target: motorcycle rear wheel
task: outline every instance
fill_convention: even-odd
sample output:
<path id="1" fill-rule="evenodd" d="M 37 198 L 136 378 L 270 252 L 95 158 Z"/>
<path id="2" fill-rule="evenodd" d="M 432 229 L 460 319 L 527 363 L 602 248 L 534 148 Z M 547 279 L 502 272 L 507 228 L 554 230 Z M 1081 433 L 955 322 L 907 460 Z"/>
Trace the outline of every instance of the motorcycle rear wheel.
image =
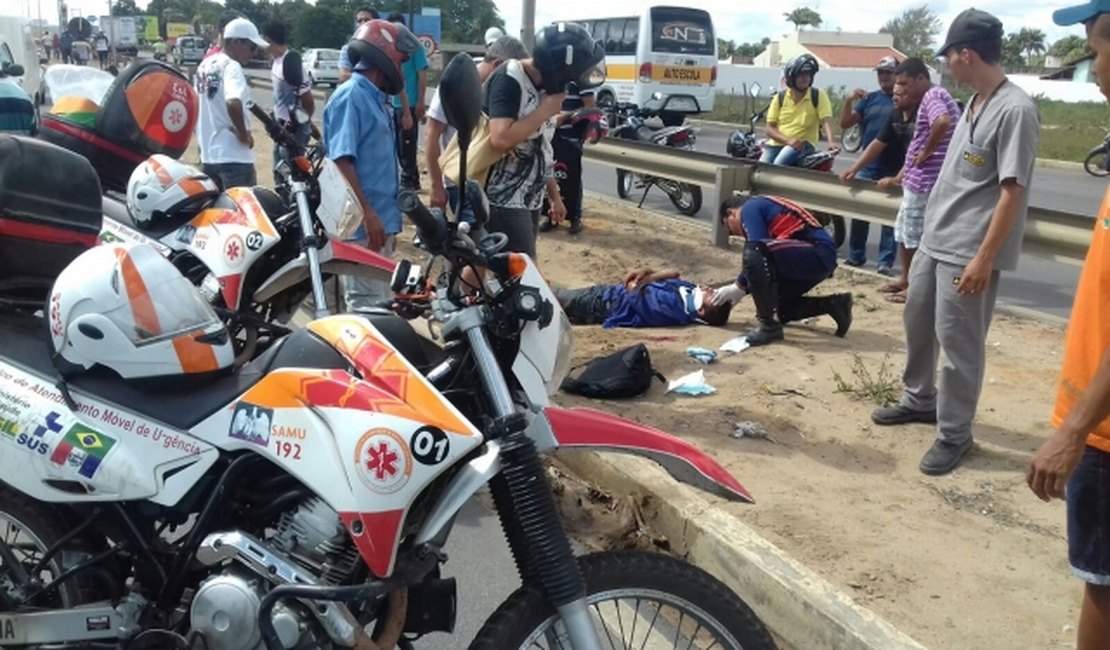
<path id="1" fill-rule="evenodd" d="M 632 187 L 634 183 L 634 177 L 632 172 L 622 169 L 617 169 L 617 192 L 619 197 L 623 199 L 628 199 L 631 193 Z"/>
<path id="2" fill-rule="evenodd" d="M 616 551 L 587 555 L 579 558 L 579 565 L 586 582 L 588 607 L 604 648 L 653 647 L 665 643 L 666 647 L 712 647 L 727 650 L 770 650 L 776 647 L 766 627 L 746 604 L 722 583 L 701 569 L 668 556 L 638 551 Z M 566 648 L 560 635 L 561 620 L 536 586 L 525 586 L 513 593 L 485 623 L 470 646 L 470 650 L 553 650 Z"/>
<path id="3" fill-rule="evenodd" d="M 1098 177 L 1103 177 L 1110 176 L 1110 149 L 1103 147 L 1099 147 L 1089 153 L 1084 162 L 1084 169 L 1093 176 Z"/>
<path id="4" fill-rule="evenodd" d="M 74 526 L 72 522 L 67 524 L 59 511 L 45 504 L 36 502 L 25 495 L 0 484 L 0 537 L 9 547 L 24 572 L 30 572 L 37 561 Z M 37 595 L 23 604 L 38 609 L 56 609 L 69 608 L 102 598 L 101 591 L 89 572 L 76 574 L 63 582 L 50 592 Z M 46 564 L 36 577 L 42 585 L 48 584 L 65 570 L 92 556 L 91 551 L 80 548 L 76 542 L 70 542 Z M 17 610 L 15 595 L 0 586 L 0 612 L 11 612 Z M 0 584 L 5 584 L 11 577 L 10 570 L 0 558 Z"/>
<path id="5" fill-rule="evenodd" d="M 686 216 L 694 216 L 701 209 L 702 203 L 702 192 L 700 186 L 684 183 L 678 183 L 678 193 L 668 195 L 672 203 L 680 213 Z"/>
<path id="6" fill-rule="evenodd" d="M 859 125 L 855 125 L 843 131 L 840 137 L 841 149 L 850 153 L 858 152 L 861 147 L 862 141 L 862 134 Z"/>

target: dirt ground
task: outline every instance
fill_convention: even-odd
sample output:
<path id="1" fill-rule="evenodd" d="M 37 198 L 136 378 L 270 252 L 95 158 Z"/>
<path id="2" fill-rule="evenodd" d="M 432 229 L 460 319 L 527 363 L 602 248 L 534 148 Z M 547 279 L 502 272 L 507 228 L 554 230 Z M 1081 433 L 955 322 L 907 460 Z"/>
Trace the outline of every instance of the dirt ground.
<path id="1" fill-rule="evenodd" d="M 951 475 L 933 479 L 918 472 L 918 462 L 934 436 L 930 425 L 876 428 L 868 417 L 876 404 L 837 390 L 839 381 L 861 388 L 884 373 L 896 385 L 904 359 L 901 307 L 883 301 L 878 277 L 841 271 L 816 292 L 852 291 L 855 297 L 854 323 L 846 339 L 832 337 L 833 323 L 828 317 L 788 327 L 785 343 L 723 356 L 707 367 L 684 355 L 688 346 L 715 348 L 755 324 L 750 299 L 739 304 L 726 328 L 695 327 L 642 330 L 576 327 L 574 363 L 641 341 L 648 344 L 655 366 L 670 380 L 701 368 L 717 393 L 699 398 L 665 393 L 662 383 L 637 400 L 602 402 L 560 394 L 560 404 L 598 407 L 681 436 L 709 452 L 733 472 L 756 497 L 756 505 L 718 504 L 813 570 L 930 648 L 1072 648 L 1081 584 L 1068 573 L 1063 503 L 1043 504 L 1024 485 L 1024 472 L 1031 454 L 1046 436 L 1063 340 L 1062 326 L 997 313 L 989 338 L 987 375 L 974 431 L 976 444 L 961 467 Z M 639 266 L 680 268 L 685 278 L 715 285 L 733 278 L 739 263 L 739 241 L 728 250 L 709 247 L 707 230 L 670 218 L 661 218 L 620 202 L 587 198 L 587 230 L 577 238 L 562 230 L 540 236 L 540 265 L 554 286 L 573 287 L 619 281 L 625 270 Z M 770 435 L 767 439 L 732 438 L 733 423 L 748 420 L 763 423 Z"/>
<path id="2" fill-rule="evenodd" d="M 841 270 L 815 292 L 852 291 L 855 297 L 854 322 L 846 339 L 835 338 L 829 317 L 787 327 L 785 342 L 736 354 L 725 353 L 707 367 L 684 355 L 689 345 L 713 349 L 754 326 L 753 305 L 747 299 L 734 309 L 727 327 L 604 330 L 598 326 L 575 328 L 574 363 L 638 342 L 646 342 L 656 366 L 670 380 L 701 368 L 717 393 L 699 398 L 665 393 L 661 383 L 637 400 L 605 402 L 561 394 L 555 399 L 563 405 L 588 405 L 654 426 L 695 443 L 727 467 L 756 496 L 756 505 L 731 504 L 705 495 L 776 545 L 923 644 L 936 649 L 1027 649 L 1072 648 L 1082 583 L 1068 574 L 1064 504 L 1039 502 L 1024 485 L 1024 473 L 1032 453 L 1049 433 L 1047 422 L 1055 392 L 1064 332 L 1061 325 L 997 313 L 989 336 L 987 373 L 974 431 L 976 443 L 960 468 L 946 477 L 930 478 L 918 472 L 918 461 L 933 439 L 933 428 L 924 424 L 879 429 L 868 418 L 876 404 L 838 390 L 838 380 L 860 388 L 884 373 L 895 386 L 904 362 L 902 307 L 883 301 L 878 277 Z M 574 287 L 619 281 L 626 270 L 640 266 L 679 268 L 687 279 L 717 286 L 734 278 L 739 266 L 740 240 L 726 250 L 708 245 L 708 232 L 679 217 L 661 217 L 619 200 L 585 199 L 586 231 L 575 238 L 564 228 L 540 236 L 539 264 L 553 286 Z M 255 137 L 260 182 L 270 184 L 270 142 L 256 124 Z M 733 422 L 757 421 L 770 432 L 767 439 L 732 438 Z M 638 531 L 650 526 L 650 514 L 619 507 Z M 406 228 L 400 255 L 411 254 L 411 225 Z M 560 482 L 581 494 L 573 478 Z M 591 497 L 605 505 L 605 494 Z M 650 534 L 636 543 L 651 544 Z M 195 149 L 183 158 L 195 161 Z"/>

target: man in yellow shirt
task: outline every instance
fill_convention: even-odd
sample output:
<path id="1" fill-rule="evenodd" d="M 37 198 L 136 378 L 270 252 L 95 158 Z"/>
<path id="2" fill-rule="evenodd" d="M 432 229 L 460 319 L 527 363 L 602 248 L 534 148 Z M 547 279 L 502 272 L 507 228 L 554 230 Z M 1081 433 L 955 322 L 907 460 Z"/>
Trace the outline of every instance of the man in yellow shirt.
<path id="1" fill-rule="evenodd" d="M 813 152 L 819 136 L 819 127 L 823 128 L 829 150 L 837 149 L 833 134 L 831 101 L 825 91 L 812 87 L 819 67 L 817 60 L 811 54 L 804 54 L 789 61 L 784 68 L 784 75 L 788 89 L 773 97 L 767 115 L 766 135 L 771 139 L 764 147 L 760 162 L 793 167 L 800 158 Z"/>
<path id="2" fill-rule="evenodd" d="M 1077 630 L 1077 650 L 1100 650 L 1110 647 L 1110 544 L 1105 543 L 1110 535 L 1110 318 L 1106 315 L 1110 302 L 1110 190 L 1102 204 L 1078 287 L 1069 325 L 1055 407 L 1050 420 L 1056 431 L 1036 452 L 1027 473 L 1027 485 L 1040 499 L 1066 498 L 1069 563 L 1074 574 L 1086 583 Z M 1095 53 L 1094 68 L 1101 93 L 1110 101 L 1110 0 L 1092 0 L 1085 5 L 1060 9 L 1053 16 L 1057 25 L 1085 24 L 1089 48 Z"/>

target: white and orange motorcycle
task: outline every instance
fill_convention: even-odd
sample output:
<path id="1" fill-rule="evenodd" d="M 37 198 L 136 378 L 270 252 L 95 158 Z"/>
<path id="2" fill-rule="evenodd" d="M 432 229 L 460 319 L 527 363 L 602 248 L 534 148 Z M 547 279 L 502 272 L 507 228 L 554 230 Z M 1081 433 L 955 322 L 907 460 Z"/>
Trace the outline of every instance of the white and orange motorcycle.
<path id="1" fill-rule="evenodd" d="M 726 470 L 686 442 L 645 426 L 592 410 L 556 408 L 548 400 L 566 375 L 572 332 L 549 287 L 528 257 L 499 252 L 504 236 L 490 235 L 475 243 L 466 231 L 406 193 L 400 199 L 432 261 L 424 268 L 443 268 L 433 283 L 413 264 L 400 264 L 393 280 L 410 317 L 419 310 L 437 325 L 441 346 L 421 336 L 396 313 L 332 316 L 311 322 L 239 369 L 201 382 L 181 378 L 230 365 L 223 328 L 213 313 L 206 323 L 181 318 L 187 304 L 212 314 L 203 300 L 158 299 L 161 283 L 142 283 L 134 262 L 170 264 L 143 245 L 113 247 L 118 263 L 103 282 L 83 278 L 99 296 L 126 296 L 127 310 L 88 310 L 74 319 L 82 298 L 58 281 L 44 314 L 0 311 L 0 647 L 162 649 L 414 648 L 423 633 L 452 630 L 456 609 L 454 581 L 439 576 L 458 509 L 488 485 L 523 584 L 485 623 L 471 649 L 677 647 L 759 649 L 775 647 L 765 627 L 741 599 L 709 574 L 669 556 L 624 550 L 575 557 L 556 512 L 539 454 L 561 447 L 618 450 L 653 457 L 677 478 L 729 499 L 748 502 L 750 495 Z M 138 367 L 156 344 L 176 354 L 180 378 L 135 383 L 98 368 L 74 372 L 92 361 L 81 352 L 116 342 L 122 330 L 136 352 L 115 359 L 118 368 Z M 479 85 L 471 59 L 457 56 L 440 82 L 465 105 Z M 485 267 L 485 292 L 461 293 L 459 278 L 473 264 Z M 477 116 L 455 106 L 452 122 L 468 133 Z"/>

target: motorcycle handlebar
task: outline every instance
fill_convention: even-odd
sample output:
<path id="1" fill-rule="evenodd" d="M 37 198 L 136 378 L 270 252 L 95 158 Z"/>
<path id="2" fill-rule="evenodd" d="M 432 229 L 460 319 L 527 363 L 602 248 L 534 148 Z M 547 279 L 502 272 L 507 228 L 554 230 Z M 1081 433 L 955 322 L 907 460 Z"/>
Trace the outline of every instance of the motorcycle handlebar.
<path id="1" fill-rule="evenodd" d="M 280 126 L 262 107 L 257 104 L 252 102 L 249 106 L 249 110 L 263 125 L 270 138 L 276 143 L 288 149 L 297 155 L 303 153 L 303 147 L 296 143 L 285 129 Z"/>
<path id="2" fill-rule="evenodd" d="M 422 239 L 431 251 L 435 251 L 441 248 L 447 236 L 447 228 L 442 213 L 434 214 L 421 202 L 416 192 L 411 190 L 402 190 L 398 196 L 398 204 L 401 211 L 409 217 L 417 228 Z"/>

